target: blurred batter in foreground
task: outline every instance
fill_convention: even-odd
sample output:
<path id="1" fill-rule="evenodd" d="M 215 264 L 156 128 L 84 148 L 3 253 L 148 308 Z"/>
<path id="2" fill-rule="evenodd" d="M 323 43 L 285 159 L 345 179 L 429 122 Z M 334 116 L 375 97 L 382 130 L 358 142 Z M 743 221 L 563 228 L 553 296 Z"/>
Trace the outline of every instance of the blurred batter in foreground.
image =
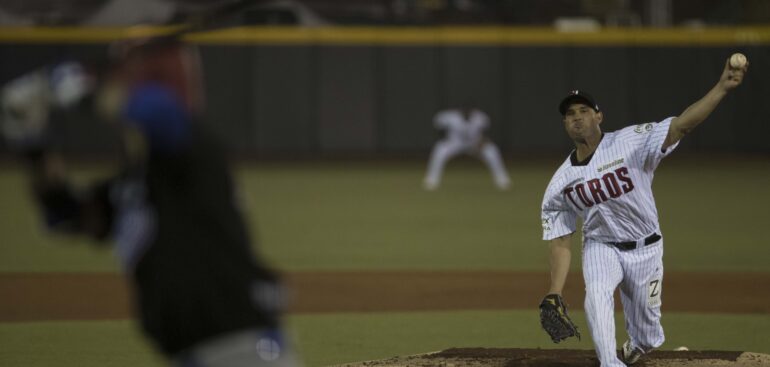
<path id="1" fill-rule="evenodd" d="M 57 92 L 80 95 L 89 93 L 88 78 L 76 70 L 41 86 L 51 89 L 37 100 L 22 98 L 14 92 L 31 86 L 18 80 L 6 86 L 3 95 L 5 120 L 3 131 L 8 144 L 23 152 L 31 168 L 35 196 L 49 228 L 70 233 L 85 234 L 101 240 L 113 239 L 116 252 L 133 286 L 135 305 L 144 331 L 175 366 L 295 366 L 298 362 L 289 350 L 280 330 L 279 317 L 283 301 L 276 275 L 259 262 L 252 251 L 250 238 L 236 199 L 232 180 L 222 147 L 198 120 L 202 103 L 199 61 L 196 48 L 173 42 L 159 42 L 155 44 L 124 44 L 114 49 L 116 61 L 100 82 L 94 104 L 104 117 L 116 121 L 124 142 L 124 159 L 117 175 L 84 188 L 74 187 L 66 178 L 61 158 L 47 149 L 43 138 L 46 113 L 24 113 L 54 106 Z"/>

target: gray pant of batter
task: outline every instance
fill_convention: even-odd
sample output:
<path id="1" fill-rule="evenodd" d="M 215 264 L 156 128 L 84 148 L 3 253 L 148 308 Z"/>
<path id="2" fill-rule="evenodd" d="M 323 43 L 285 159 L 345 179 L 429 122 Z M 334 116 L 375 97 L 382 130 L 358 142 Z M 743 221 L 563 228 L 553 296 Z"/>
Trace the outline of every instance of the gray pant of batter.
<path id="1" fill-rule="evenodd" d="M 215 338 L 195 347 L 171 361 L 174 367 L 301 367 L 301 363 L 280 332 L 269 330 L 255 330 L 245 330 L 224 335 Z"/>

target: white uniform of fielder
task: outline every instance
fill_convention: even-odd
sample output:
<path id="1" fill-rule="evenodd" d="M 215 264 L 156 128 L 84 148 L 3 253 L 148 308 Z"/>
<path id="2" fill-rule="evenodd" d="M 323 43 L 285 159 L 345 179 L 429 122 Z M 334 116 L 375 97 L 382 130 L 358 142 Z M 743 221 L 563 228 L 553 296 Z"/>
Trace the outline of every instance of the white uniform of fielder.
<path id="1" fill-rule="evenodd" d="M 424 187 L 429 190 L 435 190 L 440 184 L 443 168 L 450 159 L 462 153 L 473 155 L 482 159 L 491 171 L 496 185 L 501 189 L 507 189 L 510 185 L 510 179 L 501 158 L 500 153 L 496 145 L 484 136 L 484 131 L 489 127 L 489 119 L 486 113 L 477 109 L 472 109 L 464 111 L 460 109 L 450 109 L 437 112 L 433 122 L 437 129 L 447 130 L 446 138 L 436 143 L 433 149 L 428 166 L 428 171 L 424 180 Z"/>
<path id="2" fill-rule="evenodd" d="M 581 91 L 572 91 L 561 103 L 559 107 L 568 134 L 577 147 L 558 169 L 547 187 L 542 206 L 543 240 L 550 240 L 551 283 L 549 294 L 561 295 L 570 263 L 570 235 L 575 232 L 577 217 L 583 219 L 583 273 L 586 289 L 585 310 L 601 367 L 621 367 L 632 364 L 645 354 L 664 343 L 664 335 L 660 320 L 663 267 L 663 243 L 652 188 L 653 173 L 663 158 L 674 150 L 683 136 L 705 120 L 726 94 L 740 84 L 748 66 L 734 69 L 726 62 L 719 82 L 702 98 L 690 106 L 679 117 L 671 117 L 659 122 L 630 126 L 615 132 L 602 133 L 599 127 L 603 119 L 603 114 L 591 95 Z M 629 340 L 623 345 L 619 359 L 616 349 L 613 294 L 619 286 Z"/>

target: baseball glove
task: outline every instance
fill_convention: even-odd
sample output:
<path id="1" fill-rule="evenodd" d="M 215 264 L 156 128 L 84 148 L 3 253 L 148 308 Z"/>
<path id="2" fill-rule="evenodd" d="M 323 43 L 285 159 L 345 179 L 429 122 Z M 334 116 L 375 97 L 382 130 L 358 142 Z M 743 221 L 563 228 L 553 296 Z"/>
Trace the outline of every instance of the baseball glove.
<path id="1" fill-rule="evenodd" d="M 554 343 L 558 343 L 563 340 L 575 335 L 580 341 L 580 334 L 575 325 L 569 317 L 567 313 L 567 308 L 561 296 L 556 294 L 546 295 L 540 304 L 540 319 L 542 328 L 548 333 Z"/>

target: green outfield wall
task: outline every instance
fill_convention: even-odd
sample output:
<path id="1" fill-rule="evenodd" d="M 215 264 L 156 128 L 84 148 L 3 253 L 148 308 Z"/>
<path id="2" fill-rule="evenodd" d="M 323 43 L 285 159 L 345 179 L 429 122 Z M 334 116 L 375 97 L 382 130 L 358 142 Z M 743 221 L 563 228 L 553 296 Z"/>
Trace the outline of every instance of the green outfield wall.
<path id="1" fill-rule="evenodd" d="M 200 45 L 204 65 L 209 120 L 236 152 L 270 155 L 411 154 L 427 152 L 439 134 L 432 127 L 432 116 L 438 109 L 471 101 L 489 113 L 492 121 L 491 136 L 506 153 L 519 154 L 561 151 L 570 148 L 555 105 L 571 89 L 591 90 L 605 113 L 604 129 L 611 130 L 631 124 L 654 121 L 678 114 L 715 84 L 725 60 L 735 51 L 746 53 L 752 67 L 743 85 L 726 99 L 703 126 L 681 145 L 682 151 L 770 152 L 770 126 L 763 111 L 770 89 L 770 51 L 770 27 L 644 30 L 640 29 L 610 29 L 594 32 L 563 33 L 546 28 L 480 27 L 402 28 L 355 27 L 308 28 L 250 27 L 189 35 L 186 40 Z M 160 34 L 170 28 L 0 28 L 0 81 L 5 81 L 33 67 L 65 58 L 93 58 L 104 54 L 110 42 L 122 38 Z M 115 145 L 104 139 L 85 141 L 82 132 L 107 136 L 106 130 L 90 122 L 69 122 L 60 129 L 64 147 L 87 152 L 104 151 Z"/>

